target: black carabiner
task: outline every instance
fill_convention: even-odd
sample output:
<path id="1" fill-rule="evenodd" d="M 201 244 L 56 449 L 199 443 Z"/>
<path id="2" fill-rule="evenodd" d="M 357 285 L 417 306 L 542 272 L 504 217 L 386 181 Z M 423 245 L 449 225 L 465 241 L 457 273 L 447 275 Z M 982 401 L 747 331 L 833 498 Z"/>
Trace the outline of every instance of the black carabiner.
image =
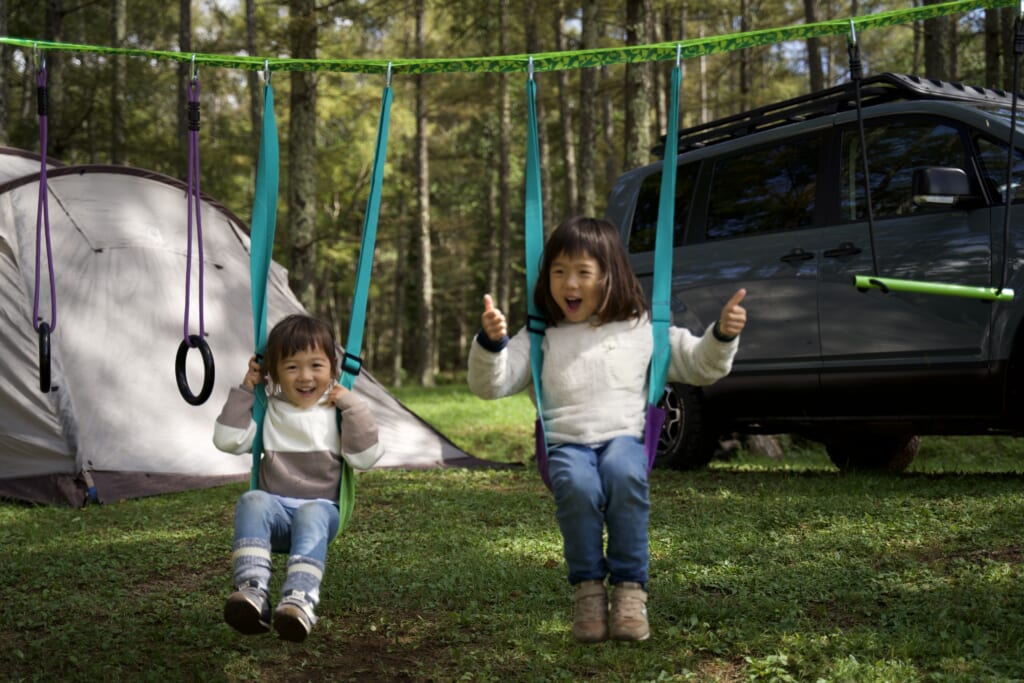
<path id="1" fill-rule="evenodd" d="M 202 404 L 211 396 L 215 376 L 214 359 L 210 348 L 206 341 L 197 335 L 189 335 L 187 339 L 182 341 L 177 352 L 175 366 L 176 381 L 180 392 L 185 401 L 191 405 L 197 406 Z M 202 388 L 198 396 L 194 395 L 189 386 L 186 371 L 186 359 L 189 348 L 198 348 L 201 354 L 204 368 L 204 378 Z"/>
<path id="2" fill-rule="evenodd" d="M 40 372 L 40 391 L 48 394 L 51 390 L 51 356 L 50 333 L 50 327 L 48 323 L 44 322 L 39 324 L 38 333 L 39 366 Z"/>

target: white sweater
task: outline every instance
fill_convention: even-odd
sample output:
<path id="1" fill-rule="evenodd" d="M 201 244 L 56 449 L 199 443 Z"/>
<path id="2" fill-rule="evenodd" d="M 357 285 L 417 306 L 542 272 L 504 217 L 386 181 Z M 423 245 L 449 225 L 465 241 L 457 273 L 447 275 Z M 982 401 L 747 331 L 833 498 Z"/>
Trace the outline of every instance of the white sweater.
<path id="1" fill-rule="evenodd" d="M 647 371 L 653 348 L 651 324 L 645 317 L 644 322 L 626 321 L 594 325 L 590 323 L 561 323 L 547 328 L 542 344 L 544 353 L 542 406 L 547 438 L 550 444 L 567 443 L 595 446 L 623 434 L 643 438 L 647 392 Z M 483 399 L 494 399 L 512 395 L 528 387 L 533 398 L 528 331 L 524 327 L 498 352 L 489 351 L 476 341 L 471 345 L 467 381 L 472 392 Z M 728 342 L 716 340 L 710 329 L 700 338 L 683 328 L 669 327 L 670 355 L 669 380 L 698 386 L 711 384 L 729 373 L 738 345 L 738 338 Z"/>

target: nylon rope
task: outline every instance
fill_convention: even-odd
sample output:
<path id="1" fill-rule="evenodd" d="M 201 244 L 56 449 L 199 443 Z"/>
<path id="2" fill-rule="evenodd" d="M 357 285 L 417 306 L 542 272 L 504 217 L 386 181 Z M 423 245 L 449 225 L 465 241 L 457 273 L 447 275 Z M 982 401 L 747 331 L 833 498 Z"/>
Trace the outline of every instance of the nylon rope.
<path id="1" fill-rule="evenodd" d="M 188 94 L 188 132 L 187 207 L 188 213 L 187 228 L 186 278 L 183 334 L 185 343 L 192 347 L 189 331 L 190 313 L 192 256 L 193 252 L 193 216 L 195 227 L 195 239 L 198 255 L 197 271 L 199 338 L 205 340 L 204 303 L 204 259 L 201 212 L 198 136 L 200 124 L 200 106 L 199 101 L 200 87 L 197 75 L 194 74 L 186 86 Z"/>
<path id="2" fill-rule="evenodd" d="M 574 51 L 468 58 L 406 59 L 305 59 L 273 58 L 195 53 L 195 60 L 203 65 L 257 71 L 269 67 L 283 71 L 316 71 L 385 74 L 389 68 L 396 74 L 495 72 L 499 73 L 528 72 L 531 61 L 535 71 L 557 71 L 609 65 L 686 59 L 817 37 L 848 35 L 851 21 L 859 32 L 980 10 L 1015 6 L 1018 0 L 956 0 L 948 2 L 854 17 L 708 37 L 696 38 L 678 42 Z M 0 37 L 0 42 L 25 48 L 99 54 L 120 54 L 157 60 L 188 61 L 194 54 L 163 50 L 149 50 L 33 40 L 14 37 Z"/>

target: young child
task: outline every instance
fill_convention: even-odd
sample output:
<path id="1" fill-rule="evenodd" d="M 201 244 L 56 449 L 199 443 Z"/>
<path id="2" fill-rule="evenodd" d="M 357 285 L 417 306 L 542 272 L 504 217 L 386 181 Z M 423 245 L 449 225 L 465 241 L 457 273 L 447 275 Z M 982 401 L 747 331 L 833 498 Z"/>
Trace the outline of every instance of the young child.
<path id="1" fill-rule="evenodd" d="M 645 420 L 647 371 L 653 348 L 652 331 L 643 290 L 632 271 L 614 225 L 601 219 L 578 217 L 563 222 L 546 242 L 534 297 L 548 324 L 543 341 L 542 404 L 548 444 L 548 464 L 570 583 L 575 586 L 573 636 L 577 641 L 644 640 L 650 636 L 647 611 L 649 491 L 643 437 Z M 477 396 L 487 399 L 505 397 L 532 386 L 529 332 L 524 328 L 509 340 L 505 317 L 485 294 L 482 329 L 469 353 L 468 384 Z M 740 303 L 746 292 L 740 289 L 722 310 L 713 328 L 698 339 L 684 328 L 670 327 L 671 362 L 668 377 L 672 381 L 705 386 L 728 374 L 747 315 Z M 606 576 L 613 588 L 609 617 Z M 607 529 L 607 549 L 602 541 Z"/>
<path id="2" fill-rule="evenodd" d="M 287 569 L 279 604 L 273 612 L 273 626 L 283 640 L 303 642 L 317 621 L 315 614 L 328 546 L 339 530 L 339 488 L 343 459 L 358 471 L 371 468 L 382 455 L 376 423 L 365 402 L 335 381 L 339 368 L 333 332 L 325 323 L 300 313 L 282 319 L 268 334 L 264 366 L 253 356 L 241 385 L 232 389 L 215 425 L 213 440 L 218 449 L 235 454 L 250 453 L 257 428 L 252 416 L 256 386 L 266 380 L 268 400 L 262 431 L 263 452 L 259 467 L 259 489 L 245 492 L 236 505 L 232 560 L 235 591 L 228 597 L 224 610 L 225 621 L 243 634 L 268 633 L 271 623 L 271 606 L 268 595 L 272 552 L 288 552 Z M 341 413 L 342 429 L 338 429 L 337 412 Z"/>

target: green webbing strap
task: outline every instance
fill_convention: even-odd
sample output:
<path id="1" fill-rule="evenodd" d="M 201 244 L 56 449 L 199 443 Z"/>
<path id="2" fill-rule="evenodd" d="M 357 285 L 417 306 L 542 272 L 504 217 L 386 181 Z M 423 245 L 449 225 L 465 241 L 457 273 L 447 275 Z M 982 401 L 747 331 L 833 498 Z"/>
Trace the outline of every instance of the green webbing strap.
<path id="1" fill-rule="evenodd" d="M 530 348 L 531 370 L 536 396 L 536 405 L 540 429 L 543 430 L 541 393 L 541 370 L 543 366 L 542 342 L 545 328 L 545 318 L 534 302 L 534 292 L 538 276 L 544 243 L 543 217 L 536 104 L 536 83 L 531 72 L 526 85 L 528 112 L 527 145 L 526 153 L 524 221 L 528 316 L 527 327 L 530 334 Z"/>
<path id="2" fill-rule="evenodd" d="M 365 214 L 350 323 L 342 363 L 341 384 L 351 391 L 361 368 L 361 347 L 364 333 L 365 319 L 374 255 L 387 146 L 392 92 L 389 75 L 383 94 L 368 202 Z M 343 459 L 339 491 L 340 529 L 344 529 L 351 517 L 355 498 L 355 475 L 350 465 Z"/>
<path id="3" fill-rule="evenodd" d="M 522 73 L 528 71 L 531 58 L 534 71 L 556 71 L 628 63 L 642 63 L 680 58 L 685 59 L 813 38 L 849 34 L 851 22 L 857 31 L 888 27 L 983 9 L 1016 6 L 1020 0 L 959 0 L 879 13 L 852 18 L 844 18 L 780 28 L 761 29 L 742 33 L 691 39 L 680 42 L 552 53 L 471 58 L 331 60 L 273 58 L 203 54 L 195 54 L 196 62 L 204 66 L 222 67 L 258 71 L 269 66 L 278 71 L 317 71 L 384 74 L 393 66 L 393 72 L 402 74 L 487 72 Z M 31 49 L 137 56 L 158 60 L 191 61 L 194 53 L 109 47 L 42 41 L 0 36 L 0 42 Z"/>
<path id="4" fill-rule="evenodd" d="M 263 124 L 259 148 L 255 192 L 250 231 L 250 272 L 255 355 L 260 362 L 266 350 L 267 336 L 267 287 L 273 251 L 277 207 L 279 171 L 279 145 L 274 109 L 273 91 L 268 79 L 264 87 Z M 263 448 L 262 437 L 262 426 L 268 398 L 261 383 L 255 389 L 256 398 L 253 409 L 253 417 L 257 427 L 252 446 L 252 462 L 250 488 L 257 489 L 260 460 Z"/>
<path id="5" fill-rule="evenodd" d="M 670 108 L 666 136 L 665 152 L 663 160 L 655 245 L 655 257 L 652 287 L 651 315 L 652 319 L 653 349 L 649 371 L 648 385 L 648 404 L 657 405 L 663 396 L 667 378 L 670 355 L 668 336 L 672 317 L 670 301 L 671 289 L 677 167 L 677 150 L 679 111 L 679 94 L 681 82 L 681 65 L 678 60 L 672 71 L 671 80 Z"/>
<path id="6" fill-rule="evenodd" d="M 986 301 L 1013 301 L 1015 292 L 1011 289 L 986 286 L 970 286 L 898 279 L 885 277 L 877 277 L 870 275 L 856 275 L 854 279 L 854 285 L 859 289 L 876 288 L 886 292 L 891 291 L 898 291 L 979 299 Z"/>

